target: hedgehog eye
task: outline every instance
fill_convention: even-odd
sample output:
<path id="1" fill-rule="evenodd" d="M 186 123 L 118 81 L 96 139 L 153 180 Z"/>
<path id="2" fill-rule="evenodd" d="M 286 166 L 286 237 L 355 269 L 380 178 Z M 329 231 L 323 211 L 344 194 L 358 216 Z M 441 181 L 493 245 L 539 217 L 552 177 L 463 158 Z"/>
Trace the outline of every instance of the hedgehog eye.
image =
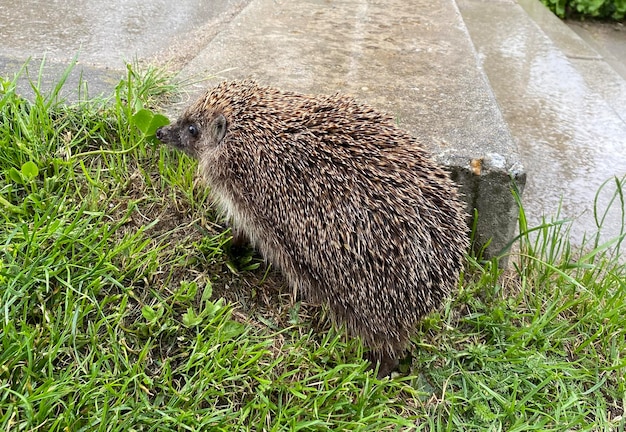
<path id="1" fill-rule="evenodd" d="M 198 136 L 199 132 L 198 128 L 197 127 L 195 124 L 192 124 L 188 126 L 188 131 L 191 136 L 195 138 Z"/>

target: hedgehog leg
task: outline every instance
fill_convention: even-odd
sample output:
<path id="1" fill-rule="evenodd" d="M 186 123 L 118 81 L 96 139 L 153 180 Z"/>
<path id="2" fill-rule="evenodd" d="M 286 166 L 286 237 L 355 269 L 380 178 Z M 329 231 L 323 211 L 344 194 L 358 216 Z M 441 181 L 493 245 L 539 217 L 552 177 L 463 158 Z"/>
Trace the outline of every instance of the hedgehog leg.
<path id="1" fill-rule="evenodd" d="M 232 229 L 232 237 L 226 246 L 226 252 L 229 258 L 235 263 L 243 258 L 248 257 L 254 254 L 257 254 L 257 250 L 253 248 L 253 247 L 248 238 L 244 233 L 238 230 Z"/>
<path id="2" fill-rule="evenodd" d="M 232 248 L 238 250 L 247 249 L 250 245 L 247 236 L 241 231 L 232 229 L 232 238 L 230 242 Z"/>
<path id="3" fill-rule="evenodd" d="M 370 363 L 369 370 L 374 370 L 378 365 L 378 371 L 377 378 L 381 379 L 385 377 L 390 376 L 393 371 L 396 370 L 399 364 L 399 361 L 397 357 L 391 355 L 385 351 L 368 351 L 364 356 Z"/>

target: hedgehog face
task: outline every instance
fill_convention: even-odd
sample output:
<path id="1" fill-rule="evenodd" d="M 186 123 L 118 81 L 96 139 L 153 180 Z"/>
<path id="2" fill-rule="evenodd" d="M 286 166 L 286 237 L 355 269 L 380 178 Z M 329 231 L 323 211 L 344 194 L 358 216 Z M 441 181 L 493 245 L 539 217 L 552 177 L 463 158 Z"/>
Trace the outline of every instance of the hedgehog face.
<path id="1" fill-rule="evenodd" d="M 177 120 L 174 124 L 160 128 L 156 132 L 157 139 L 161 142 L 183 151 L 195 158 L 199 158 L 202 152 L 207 149 L 219 145 L 225 136 L 227 129 L 227 123 L 224 115 L 218 114 L 207 124 L 206 120 L 193 118 L 188 116 L 183 116 Z"/>
<path id="2" fill-rule="evenodd" d="M 201 131 L 201 125 L 183 117 L 173 124 L 160 128 L 156 132 L 157 139 L 163 143 L 185 152 L 191 156 L 197 158 L 199 155 L 199 145 L 202 134 Z"/>

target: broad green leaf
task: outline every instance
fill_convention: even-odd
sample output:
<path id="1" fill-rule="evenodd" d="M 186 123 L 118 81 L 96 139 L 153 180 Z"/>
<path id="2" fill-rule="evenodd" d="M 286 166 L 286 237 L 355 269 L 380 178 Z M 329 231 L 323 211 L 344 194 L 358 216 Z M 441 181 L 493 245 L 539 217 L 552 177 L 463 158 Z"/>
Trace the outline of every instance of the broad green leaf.
<path id="1" fill-rule="evenodd" d="M 202 317 L 196 314 L 192 308 L 190 308 L 192 307 L 188 308 L 186 313 L 183 314 L 182 319 L 183 324 L 187 327 L 191 327 L 199 325 L 202 321 Z"/>
<path id="2" fill-rule="evenodd" d="M 142 315 L 146 320 L 152 323 L 156 321 L 163 315 L 164 309 L 160 307 L 156 309 L 150 306 L 146 305 L 144 305 L 141 309 Z"/>
<path id="3" fill-rule="evenodd" d="M 8 175 L 11 180 L 15 183 L 22 184 L 24 184 L 24 180 L 21 173 L 15 168 L 13 167 L 8 171 Z"/>
<path id="4" fill-rule="evenodd" d="M 146 135 L 151 123 L 152 119 L 154 116 L 152 112 L 146 109 L 141 109 L 132 116 L 132 120 L 139 130 Z"/>
<path id="5" fill-rule="evenodd" d="M 153 135 L 155 134 L 157 129 L 170 123 L 170 119 L 165 116 L 159 113 L 155 114 L 150 125 L 149 134 L 149 135 Z"/>
<path id="6" fill-rule="evenodd" d="M 146 109 L 141 109 L 134 114 L 132 118 L 133 122 L 142 133 L 146 136 L 151 136 L 155 135 L 157 129 L 165 125 L 169 124 L 169 119 L 165 116 L 161 114 L 155 114 L 151 111 Z"/>
<path id="7" fill-rule="evenodd" d="M 30 161 L 24 163 L 21 168 L 21 172 L 25 179 L 31 180 L 38 176 L 39 172 L 39 170 L 37 166 L 34 162 Z"/>
<path id="8" fill-rule="evenodd" d="M 212 284 L 208 279 L 204 289 L 201 297 L 201 301 L 204 302 L 209 301 L 212 295 Z"/>

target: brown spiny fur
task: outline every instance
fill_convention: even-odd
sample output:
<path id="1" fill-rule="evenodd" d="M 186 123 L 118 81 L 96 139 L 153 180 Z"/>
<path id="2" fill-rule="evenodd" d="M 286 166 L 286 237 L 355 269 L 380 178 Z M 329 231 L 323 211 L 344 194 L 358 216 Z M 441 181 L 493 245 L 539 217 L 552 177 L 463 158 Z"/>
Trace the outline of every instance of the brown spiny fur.
<path id="1" fill-rule="evenodd" d="M 391 118 L 348 97 L 304 95 L 261 86 L 251 81 L 224 82 L 208 92 L 187 110 L 176 123 L 158 131 L 158 138 L 199 158 L 199 171 L 211 188 L 214 198 L 235 230 L 246 235 L 263 256 L 281 270 L 290 284 L 307 298 L 328 305 L 335 323 L 346 327 L 349 334 L 360 337 L 371 352 L 371 358 L 381 363 L 381 376 L 389 373 L 406 347 L 418 320 L 438 306 L 457 284 L 464 253 L 468 246 L 465 216 L 455 188 L 445 171 L 432 160 L 413 137 L 396 127 Z"/>

